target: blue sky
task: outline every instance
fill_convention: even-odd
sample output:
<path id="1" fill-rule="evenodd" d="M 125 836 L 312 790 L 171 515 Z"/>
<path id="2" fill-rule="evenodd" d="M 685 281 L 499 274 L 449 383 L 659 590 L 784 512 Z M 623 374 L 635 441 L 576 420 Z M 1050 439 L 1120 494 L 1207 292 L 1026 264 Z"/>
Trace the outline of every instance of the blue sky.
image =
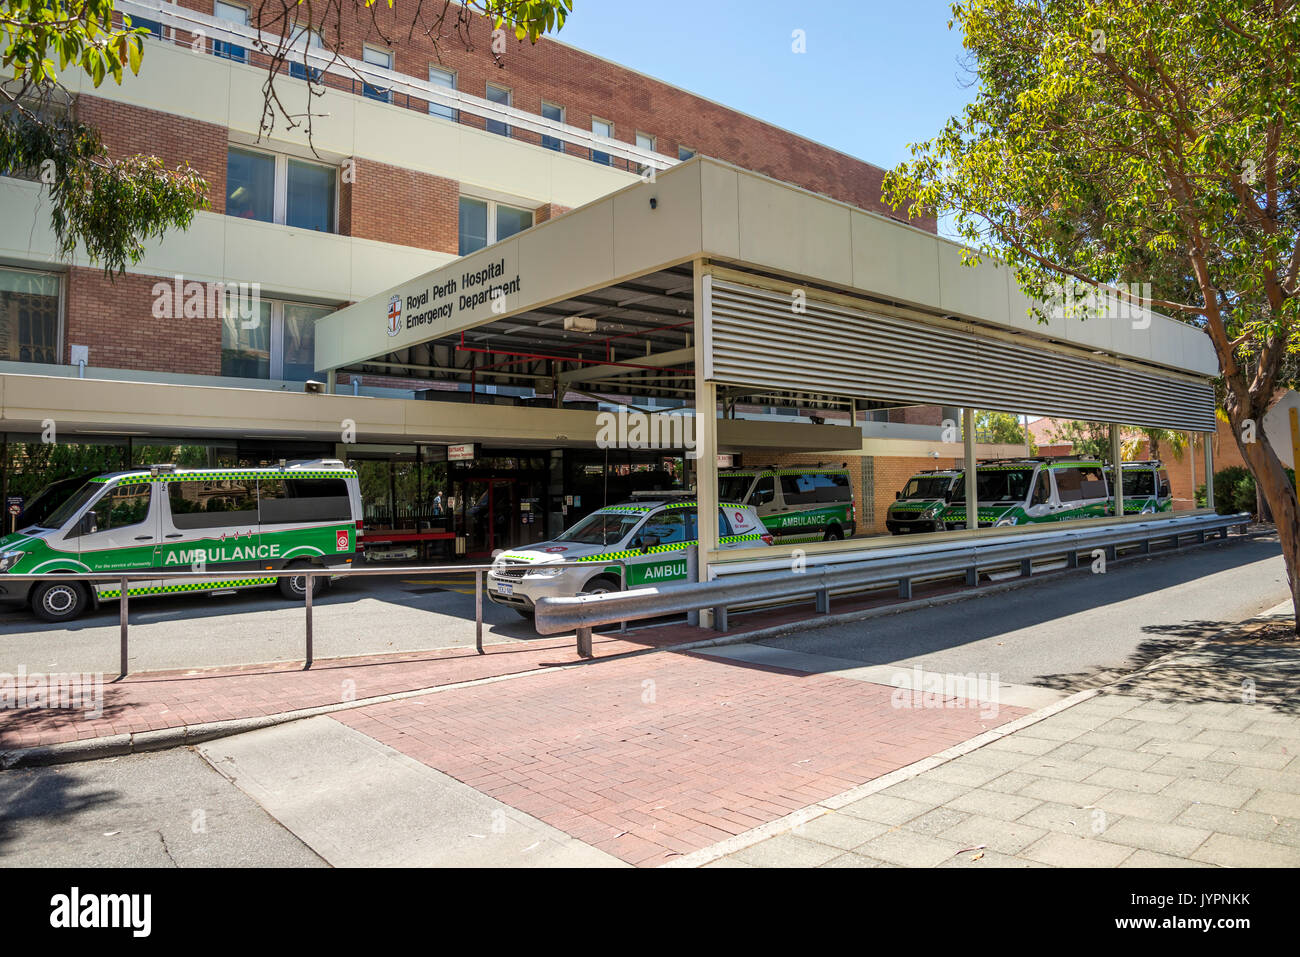
<path id="1" fill-rule="evenodd" d="M 950 7 L 948 0 L 831 0 L 805 5 L 787 0 L 652 0 L 647 4 L 624 0 L 575 0 L 573 15 L 556 39 L 648 74 L 886 168 L 908 158 L 907 143 L 930 138 L 972 98 L 960 65 L 960 32 L 947 29 Z M 791 52 L 793 30 L 805 30 L 807 53 Z"/>

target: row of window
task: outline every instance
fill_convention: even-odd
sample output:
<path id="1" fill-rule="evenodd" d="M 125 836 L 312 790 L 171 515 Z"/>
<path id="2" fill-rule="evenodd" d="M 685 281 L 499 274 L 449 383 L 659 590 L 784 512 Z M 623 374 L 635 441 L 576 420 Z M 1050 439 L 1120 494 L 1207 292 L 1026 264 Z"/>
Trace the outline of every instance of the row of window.
<path id="1" fill-rule="evenodd" d="M 216 17 L 246 26 L 250 23 L 249 8 L 220 0 L 215 0 L 213 13 Z M 394 55 L 392 50 L 366 44 L 363 48 L 363 62 L 387 70 L 394 70 Z M 458 77 L 455 71 L 430 65 L 428 77 L 430 84 L 450 90 L 458 90 Z M 241 62 L 247 62 L 247 50 L 230 42 L 213 41 L 212 50 L 214 55 Z M 512 92 L 509 88 L 489 82 L 486 86 L 485 97 L 488 101 L 507 107 L 512 106 Z M 305 51 L 308 46 L 322 50 L 324 45 L 320 35 L 312 31 L 304 30 L 291 41 L 292 48 Z M 560 123 L 565 123 L 565 107 L 543 100 L 540 115 L 545 119 Z M 455 108 L 430 102 L 428 114 L 458 122 L 459 114 Z M 391 102 L 391 91 L 363 83 L 362 96 L 382 102 Z M 614 122 L 594 117 L 591 122 L 592 133 L 614 139 Z M 291 61 L 289 74 L 301 79 L 319 80 L 319 71 Z M 486 120 L 485 127 L 488 132 L 509 137 L 511 133 L 510 124 L 497 120 Z M 656 151 L 656 137 L 637 130 L 635 140 L 639 148 Z M 541 146 L 557 151 L 565 151 L 561 138 L 543 134 Z M 609 166 L 612 160 L 608 153 L 594 149 L 590 151 L 591 161 Z M 695 150 L 685 146 L 678 146 L 678 160 L 685 161 L 695 156 Z M 136 19 L 135 25 L 144 26 L 161 35 L 161 26 L 153 22 Z"/>

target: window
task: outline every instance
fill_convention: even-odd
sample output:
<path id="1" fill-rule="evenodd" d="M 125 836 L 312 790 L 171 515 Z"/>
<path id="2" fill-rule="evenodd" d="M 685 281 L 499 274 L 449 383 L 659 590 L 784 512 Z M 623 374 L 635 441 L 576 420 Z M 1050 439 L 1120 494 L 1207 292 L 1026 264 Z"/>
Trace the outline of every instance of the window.
<path id="1" fill-rule="evenodd" d="M 293 38 L 290 45 L 292 52 L 288 55 L 290 75 L 295 78 L 308 80 L 314 83 L 321 83 L 322 69 L 307 66 L 306 53 L 308 49 L 319 51 L 324 49 L 323 39 L 319 33 L 304 27 Z"/>
<path id="2" fill-rule="evenodd" d="M 493 243 L 516 234 L 533 225 L 533 211 L 461 195 L 459 209 L 459 255 L 466 255 Z"/>
<path id="3" fill-rule="evenodd" d="M 851 497 L 850 483 L 847 475 L 840 473 L 803 473 L 799 474 L 781 476 L 783 496 L 787 505 L 845 501 Z"/>
<path id="4" fill-rule="evenodd" d="M 258 481 L 260 524 L 351 521 L 352 515 L 346 484 L 342 479 L 267 479 Z"/>
<path id="5" fill-rule="evenodd" d="M 274 222 L 276 163 L 274 155 L 231 147 L 228 152 L 226 215 L 267 222 Z"/>
<path id="6" fill-rule="evenodd" d="M 543 101 L 541 105 L 541 115 L 545 119 L 559 123 L 563 123 L 565 119 L 565 111 L 563 107 Z M 543 134 L 541 143 L 544 148 L 562 152 L 564 149 L 563 142 L 560 138 Z"/>
<path id="7" fill-rule="evenodd" d="M 365 45 L 363 52 L 364 63 L 390 70 L 393 70 L 393 55 L 392 51 Z M 390 89 L 375 87 L 363 82 L 363 95 L 368 98 L 386 103 L 391 101 L 391 93 Z"/>
<path id="8" fill-rule="evenodd" d="M 694 149 L 684 146 L 679 146 L 678 151 L 678 160 L 684 162 L 692 158 L 696 155 L 696 151 Z"/>
<path id="9" fill-rule="evenodd" d="M 176 481 L 167 483 L 172 519 L 175 528 L 183 530 L 219 528 L 256 524 L 258 520 L 257 500 L 255 482 L 225 479 L 213 481 Z"/>
<path id="10" fill-rule="evenodd" d="M 226 209 L 227 215 L 325 232 L 335 232 L 336 194 L 337 171 L 334 167 L 300 160 L 279 154 L 266 153 L 232 145 L 228 150 L 227 190 Z"/>
<path id="11" fill-rule="evenodd" d="M 0 360 L 57 364 L 60 360 L 59 336 L 60 280 L 56 274 L 0 268 Z"/>
<path id="12" fill-rule="evenodd" d="M 749 498 L 748 504 L 757 507 L 771 503 L 775 497 L 775 491 L 774 480 L 772 476 L 765 476 L 760 478 Z"/>
<path id="13" fill-rule="evenodd" d="M 222 376 L 300 382 L 321 376 L 314 366 L 314 326 L 318 320 L 334 311 L 332 307 L 264 299 L 258 301 L 257 315 L 242 315 L 235 307 L 235 299 L 228 297 L 222 320 Z"/>
<path id="14" fill-rule="evenodd" d="M 488 83 L 486 87 L 486 99 L 490 102 L 509 107 L 512 101 L 512 95 L 509 89 Z M 485 128 L 488 132 L 505 136 L 511 136 L 509 124 L 494 120 L 487 120 Z"/>
<path id="15" fill-rule="evenodd" d="M 613 139 L 613 126 L 611 122 L 598 119 L 593 117 L 592 122 L 592 134 Z M 593 149 L 591 154 L 592 161 L 602 165 L 610 165 L 612 159 L 608 153 Z"/>
<path id="16" fill-rule="evenodd" d="M 246 27 L 249 23 L 249 12 L 247 8 L 219 0 L 215 0 L 213 14 L 217 18 L 227 20 Z M 213 40 L 212 45 L 212 52 L 216 56 L 239 62 L 247 62 L 247 51 L 242 47 L 226 41 Z"/>
<path id="17" fill-rule="evenodd" d="M 431 66 L 429 70 L 429 83 L 453 91 L 457 89 L 457 78 L 455 72 Z M 429 114 L 456 121 L 458 118 L 458 111 L 451 107 L 431 102 L 429 102 Z"/>
<path id="18" fill-rule="evenodd" d="M 682 542 L 688 540 L 687 517 L 684 513 L 686 509 L 664 510 L 650 517 L 640 530 L 639 537 L 643 545 L 669 544 Z M 645 541 L 651 537 L 658 541 Z"/>
<path id="19" fill-rule="evenodd" d="M 1034 492 L 1029 505 L 1045 505 L 1050 503 L 1051 497 L 1050 481 L 1048 476 L 1048 472 L 1045 470 L 1040 473 L 1034 488 Z"/>
<path id="20" fill-rule="evenodd" d="M 161 22 L 140 17 L 131 17 L 131 29 L 145 29 L 149 31 L 150 36 L 160 38 L 164 37 L 163 26 Z"/>
<path id="21" fill-rule="evenodd" d="M 334 168 L 288 158 L 286 165 L 286 206 L 285 225 L 325 232 L 334 232 L 335 190 L 336 175 Z"/>
<path id="22" fill-rule="evenodd" d="M 1155 472 L 1145 469 L 1124 469 L 1123 474 L 1123 494 L 1127 497 L 1148 497 L 1156 494 Z"/>
<path id="23" fill-rule="evenodd" d="M 95 503 L 87 514 L 94 516 L 93 526 L 89 529 L 88 534 L 130 527 L 144 522 L 148 514 L 150 499 L 150 485 L 141 483 L 113 488 Z"/>
<path id="24" fill-rule="evenodd" d="M 656 141 L 655 136 L 637 131 L 636 136 L 636 143 L 637 147 L 651 152 L 655 151 L 656 145 Z M 639 173 L 645 173 L 650 167 L 641 163 L 638 168 Z"/>

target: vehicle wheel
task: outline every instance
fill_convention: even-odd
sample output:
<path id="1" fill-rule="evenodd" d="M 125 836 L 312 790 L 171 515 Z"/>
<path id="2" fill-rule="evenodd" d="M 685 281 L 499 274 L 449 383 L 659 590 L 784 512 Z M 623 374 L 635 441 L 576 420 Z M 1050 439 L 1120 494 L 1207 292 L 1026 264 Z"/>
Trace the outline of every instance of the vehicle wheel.
<path id="1" fill-rule="evenodd" d="M 294 601 L 304 601 L 306 593 L 306 575 L 301 575 L 280 577 L 278 581 L 278 586 L 281 593 L 285 598 Z M 313 600 L 323 594 L 328 588 L 327 579 L 317 575 L 313 584 Z M 309 567 L 309 563 L 300 563 L 289 568 L 299 567 L 304 568 Z"/>
<path id="2" fill-rule="evenodd" d="M 588 582 L 583 590 L 582 594 L 604 594 L 619 591 L 620 587 L 618 580 L 609 576 L 599 576 Z"/>
<path id="3" fill-rule="evenodd" d="M 832 526 L 825 532 L 824 541 L 837 541 L 843 539 L 843 534 L 841 528 L 838 526 Z"/>
<path id="4" fill-rule="evenodd" d="M 76 582 L 50 582 L 40 584 L 33 592 L 31 601 L 34 613 L 43 620 L 53 622 L 68 621 L 76 618 L 84 613 L 89 604 L 89 596 L 84 586 Z"/>

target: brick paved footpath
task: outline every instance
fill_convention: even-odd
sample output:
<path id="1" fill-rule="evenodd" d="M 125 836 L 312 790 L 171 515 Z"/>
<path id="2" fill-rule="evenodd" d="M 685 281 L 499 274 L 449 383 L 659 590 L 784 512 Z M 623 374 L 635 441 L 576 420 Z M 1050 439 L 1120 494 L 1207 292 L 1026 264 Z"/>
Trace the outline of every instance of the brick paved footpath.
<path id="1" fill-rule="evenodd" d="M 1300 649 L 1295 642 L 1258 638 L 1209 642 L 1162 659 L 1121 684 L 946 763 L 886 787 L 866 786 L 828 807 L 812 808 L 805 822 L 757 842 L 743 841 L 697 854 L 682 863 L 708 866 L 987 867 L 1300 866 Z M 1277 635 L 1292 627 L 1284 617 Z"/>

